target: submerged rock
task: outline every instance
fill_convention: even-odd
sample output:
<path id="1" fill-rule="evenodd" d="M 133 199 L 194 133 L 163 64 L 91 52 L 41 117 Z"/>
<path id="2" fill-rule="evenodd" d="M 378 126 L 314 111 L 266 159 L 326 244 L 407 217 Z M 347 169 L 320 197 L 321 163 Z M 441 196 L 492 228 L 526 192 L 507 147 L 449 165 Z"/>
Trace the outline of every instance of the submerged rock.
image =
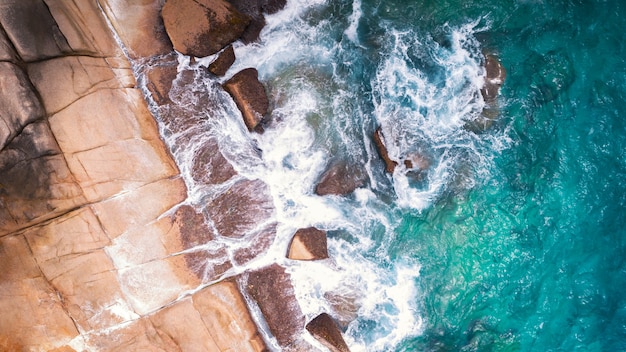
<path id="1" fill-rule="evenodd" d="M 250 22 L 250 18 L 236 10 L 232 5 L 225 1 L 219 0 L 167 0 L 162 10 L 162 16 L 166 30 L 176 50 L 186 55 L 198 57 L 203 57 L 215 54 L 231 43 L 240 38 L 242 34 Z"/>
<path id="2" fill-rule="evenodd" d="M 383 135 L 381 127 L 378 127 L 374 133 L 373 139 L 376 146 L 379 154 L 385 164 L 385 171 L 388 173 L 393 173 L 397 164 L 397 162 L 391 159 L 389 156 L 385 143 L 384 135 Z"/>
<path id="3" fill-rule="evenodd" d="M 332 352 L 348 352 L 350 351 L 342 336 L 341 332 L 332 317 L 326 313 L 322 313 L 315 318 L 306 325 L 306 329 L 317 339 Z"/>
<path id="4" fill-rule="evenodd" d="M 318 195 L 346 195 L 353 192 L 356 189 L 365 185 L 366 179 L 366 174 L 362 168 L 353 164 L 350 164 L 344 161 L 338 161 L 331 164 L 325 172 L 321 175 L 320 180 L 315 189 L 315 193 Z"/>
<path id="5" fill-rule="evenodd" d="M 287 256 L 289 259 L 298 260 L 319 260 L 328 258 L 327 241 L 327 237 L 326 232 L 313 227 L 302 229 L 297 230 L 292 239 L 289 248 Z"/>
<path id="6" fill-rule="evenodd" d="M 256 130 L 266 114 L 269 107 L 269 101 L 264 86 L 258 81 L 258 71 L 254 68 L 247 68 L 237 73 L 231 78 L 223 84 L 224 89 L 230 94 L 242 114 L 245 123 L 249 131 Z"/>
<path id="7" fill-rule="evenodd" d="M 500 61 L 495 55 L 491 54 L 487 54 L 485 57 L 485 83 L 481 91 L 482 96 L 487 103 L 491 103 L 495 100 L 504 81 L 506 77 L 506 71 Z"/>

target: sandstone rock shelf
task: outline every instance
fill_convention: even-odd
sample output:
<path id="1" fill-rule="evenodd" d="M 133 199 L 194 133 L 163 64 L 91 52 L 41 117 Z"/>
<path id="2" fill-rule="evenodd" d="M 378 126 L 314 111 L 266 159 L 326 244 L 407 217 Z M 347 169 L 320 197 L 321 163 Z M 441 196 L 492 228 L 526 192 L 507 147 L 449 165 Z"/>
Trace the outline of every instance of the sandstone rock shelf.
<path id="1" fill-rule="evenodd" d="M 219 45 L 207 49 L 171 38 L 171 23 L 180 23 L 182 14 L 160 15 L 164 1 L 146 0 L 131 3 L 117 0 L 24 1 L 10 0 L 0 2 L 0 168 L 0 294 L 0 350 L 63 351 L 268 351 L 266 340 L 256 325 L 261 318 L 271 326 L 271 332 L 284 348 L 315 349 L 301 339 L 306 324 L 283 268 L 276 264 L 250 272 L 235 271 L 269 250 L 275 238 L 277 226 L 270 192 L 262 181 L 245 179 L 219 149 L 218 140 L 208 138 L 196 146 L 189 174 L 177 165 L 172 150 L 189 147 L 200 131 L 197 107 L 176 105 L 169 93 L 172 87 L 193 83 L 196 75 L 209 75 L 208 71 L 177 72 L 175 48 L 192 55 L 211 55 L 243 35 L 251 42 L 257 36 L 263 13 L 277 12 L 285 1 L 260 1 L 243 10 L 241 2 L 204 1 L 205 6 L 218 6 L 209 19 L 221 18 L 227 8 L 234 22 L 219 30 L 228 32 Z M 250 84 L 238 86 L 233 91 L 242 92 L 244 115 L 256 125 L 268 109 L 261 82 L 255 81 L 252 105 L 244 105 Z M 220 188 L 203 206 L 188 200 L 189 184 Z M 245 301 L 247 296 L 255 297 L 264 317 L 254 317 Z M 277 312 L 289 313 L 290 323 L 283 326 Z M 233 58 L 228 56 L 217 73 L 224 74 Z M 177 136 L 165 143 L 159 130 Z M 145 84 L 149 95 L 145 96 L 139 84 Z M 248 243 L 228 246 L 244 238 Z M 274 288 L 274 278 L 282 284 Z M 174 25 L 186 31 L 191 27 Z M 209 100 L 199 95 L 201 103 Z"/>

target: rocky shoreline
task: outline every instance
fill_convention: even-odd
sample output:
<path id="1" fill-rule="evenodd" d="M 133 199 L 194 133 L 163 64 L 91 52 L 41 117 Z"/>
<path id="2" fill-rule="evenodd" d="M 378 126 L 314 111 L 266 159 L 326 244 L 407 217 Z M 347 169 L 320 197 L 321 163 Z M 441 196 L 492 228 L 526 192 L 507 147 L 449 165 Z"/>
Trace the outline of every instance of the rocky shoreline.
<path id="1" fill-rule="evenodd" d="M 242 178 L 220 151 L 215 140 L 208 139 L 193 159 L 193 183 L 224 186 L 224 191 L 208 201 L 203 211 L 186 204 L 187 185 L 160 134 L 155 116 L 167 132 L 180 134 L 179 145 L 194 137 L 195 110 L 173 104 L 168 94 L 173 84 L 184 84 L 186 72 L 177 73 L 174 49 L 198 57 L 223 52 L 205 74 L 222 76 L 234 60 L 231 41 L 253 42 L 264 24 L 263 13 L 274 13 L 284 6 L 284 1 L 235 2 L 214 1 L 145 1 L 131 4 L 114 0 L 50 1 L 7 1 L 0 5 L 0 78 L 3 84 L 0 123 L 0 291 L 3 297 L 0 306 L 0 349 L 43 351 L 266 351 L 273 342 L 286 351 L 308 351 L 316 349 L 302 338 L 308 325 L 298 306 L 288 274 L 277 264 L 242 273 L 233 273 L 233 266 L 240 267 L 268 249 L 275 236 L 272 201 L 264 182 Z M 223 87 L 236 102 L 250 131 L 262 131 L 261 121 L 267 110 L 267 97 L 253 67 L 233 76 Z M 299 233 L 290 251 L 294 260 L 312 260 L 325 257 L 325 233 L 310 230 Z M 317 319 L 312 330 L 332 350 L 347 351 L 338 326 L 327 319 Z M 174 30 L 198 30 L 203 23 L 217 29 L 217 35 L 206 29 L 190 35 L 213 47 L 186 49 Z M 249 239 L 249 246 L 234 249 L 210 245 L 216 236 Z M 253 318 L 246 297 L 263 313 L 263 323 Z M 258 323 L 267 324 L 270 335 L 262 335 Z"/>
<path id="2" fill-rule="evenodd" d="M 0 3 L 0 81 L 2 85 L 0 119 L 0 268 L 0 316 L 0 350 L 59 351 L 257 351 L 314 351 L 313 340 L 333 351 L 349 351 L 341 332 L 357 310 L 348 298 L 334 297 L 343 307 L 311 318 L 301 312 L 288 271 L 276 262 L 240 270 L 270 249 L 277 236 L 276 210 L 267 184 L 241 175 L 219 148 L 219 141 L 209 135 L 204 110 L 212 108 L 211 92 L 219 91 L 230 97 L 241 113 L 243 127 L 251 134 L 262 133 L 270 104 L 255 67 L 245 68 L 219 83 L 235 60 L 232 42 L 253 43 L 265 24 L 264 16 L 281 10 L 285 0 L 147 0 L 130 3 L 117 0 L 29 1 L 8 0 Z M 340 161 L 331 162 L 314 191 L 319 195 L 346 195 L 368 182 L 363 168 Z M 296 230 L 284 256 L 290 260 L 327 260 L 326 232 L 312 227 Z M 395 161 L 387 153 L 381 127 L 371 137 L 390 174 L 398 164 L 417 173 L 429 167 L 427 158 L 412 154 Z M 488 83 L 482 93 L 487 103 L 484 126 L 492 119 L 489 111 L 497 109 L 495 97 L 505 72 L 493 55 L 486 58 Z M 196 57 L 215 56 L 212 64 L 180 70 L 178 61 L 183 54 L 193 63 Z M 200 200 L 189 200 L 190 188 L 208 187 L 217 191 Z M 193 91 L 193 104 L 181 104 L 179 93 Z M 178 150 L 191 150 L 190 159 L 177 165 Z M 214 82 L 207 90 L 195 90 L 198 80 Z"/>

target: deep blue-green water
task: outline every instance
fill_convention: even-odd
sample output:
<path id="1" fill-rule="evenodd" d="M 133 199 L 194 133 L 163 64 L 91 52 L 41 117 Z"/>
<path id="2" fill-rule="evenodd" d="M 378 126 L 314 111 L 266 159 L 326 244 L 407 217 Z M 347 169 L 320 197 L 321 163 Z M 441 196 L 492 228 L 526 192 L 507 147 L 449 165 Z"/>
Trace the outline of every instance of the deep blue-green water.
<path id="1" fill-rule="evenodd" d="M 354 351 L 626 351 L 626 39 L 626 4 L 620 1 L 510 0 L 495 1 L 319 0 L 289 2 L 286 10 L 270 17 L 259 44 L 236 47 L 238 58 L 230 73 L 247 66 L 257 67 L 270 95 L 273 115 L 264 135 L 255 138 L 264 155 L 261 162 L 239 159 L 237 169 L 269 182 L 279 208 L 279 221 L 290 226 L 314 225 L 329 231 L 332 264 L 288 263 L 305 313 L 312 316 L 323 310 L 342 316 L 336 297 L 342 296 L 358 317 L 346 317 L 344 328 L 347 341 Z M 347 197 L 315 196 L 312 191 L 321 172 L 332 160 L 344 160 L 363 166 L 368 176 L 367 185 Z M 508 73 L 497 100 L 496 122 L 482 132 L 467 128 L 467 123 L 482 118 L 483 52 L 497 56 Z M 408 174 L 402 164 L 388 176 L 371 140 L 376 127 L 382 127 L 391 157 L 398 159 L 417 152 L 428 160 L 428 168 L 418 176 Z"/>

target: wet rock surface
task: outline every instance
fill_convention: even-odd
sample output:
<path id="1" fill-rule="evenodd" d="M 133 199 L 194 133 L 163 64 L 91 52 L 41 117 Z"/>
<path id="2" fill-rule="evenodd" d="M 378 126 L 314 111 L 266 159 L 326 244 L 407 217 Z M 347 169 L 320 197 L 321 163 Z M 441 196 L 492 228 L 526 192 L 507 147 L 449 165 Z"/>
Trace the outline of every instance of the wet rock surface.
<path id="1" fill-rule="evenodd" d="M 375 131 L 373 136 L 373 140 L 379 154 L 385 165 L 385 171 L 388 173 L 393 173 L 397 164 L 397 162 L 393 160 L 389 157 L 388 151 L 385 143 L 385 139 L 381 127 L 378 127 Z"/>
<path id="2" fill-rule="evenodd" d="M 163 6 L 162 15 L 166 30 L 173 43 L 175 49 L 183 54 L 198 57 L 213 55 L 240 37 L 250 22 L 249 17 L 242 14 L 226 1 L 216 0 L 167 0 Z"/>
<path id="3" fill-rule="evenodd" d="M 306 329 L 325 346 L 332 352 L 348 352 L 350 351 L 344 340 L 339 328 L 331 316 L 326 313 L 322 313 L 306 324 Z"/>
<path id="4" fill-rule="evenodd" d="M 274 264 L 265 268 L 249 273 L 245 285 L 247 292 L 257 303 L 265 319 L 270 330 L 281 346 L 289 346 L 298 340 L 298 336 L 303 329 L 305 323 L 303 315 L 296 299 L 293 287 L 290 280 L 290 275 L 286 273 L 285 269 L 277 264 Z"/>
<path id="5" fill-rule="evenodd" d="M 287 257 L 294 260 L 319 260 L 328 258 L 327 241 L 327 237 L 326 232 L 313 227 L 301 229 L 296 231 L 289 246 Z"/>
<path id="6" fill-rule="evenodd" d="M 215 60 L 209 65 L 208 70 L 212 73 L 217 76 L 223 76 L 231 66 L 234 62 L 236 58 L 234 50 L 231 44 L 220 53 Z"/>
<path id="7" fill-rule="evenodd" d="M 269 101 L 263 85 L 259 82 L 257 70 L 253 68 L 247 68 L 237 73 L 231 78 L 223 84 L 224 89 L 230 94 L 241 112 L 246 126 L 251 131 L 256 130 L 267 112 L 269 105 Z"/>

